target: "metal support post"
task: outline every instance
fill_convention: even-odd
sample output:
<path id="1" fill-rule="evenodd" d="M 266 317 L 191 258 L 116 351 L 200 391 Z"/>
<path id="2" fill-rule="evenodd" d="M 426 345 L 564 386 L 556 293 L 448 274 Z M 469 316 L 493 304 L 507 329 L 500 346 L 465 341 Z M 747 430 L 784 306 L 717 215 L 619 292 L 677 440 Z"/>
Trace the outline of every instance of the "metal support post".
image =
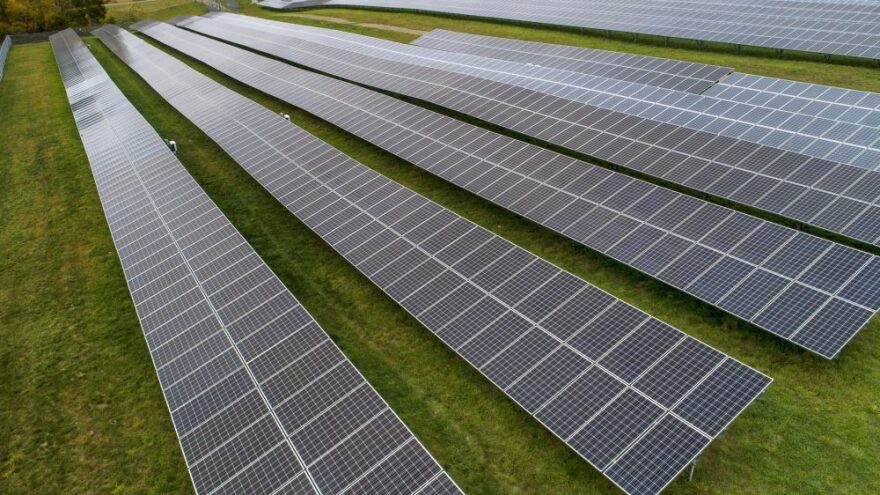
<path id="1" fill-rule="evenodd" d="M 695 458 L 693 462 L 691 463 L 689 475 L 689 482 L 692 482 L 694 477 L 695 468 L 697 464 L 699 458 Z"/>

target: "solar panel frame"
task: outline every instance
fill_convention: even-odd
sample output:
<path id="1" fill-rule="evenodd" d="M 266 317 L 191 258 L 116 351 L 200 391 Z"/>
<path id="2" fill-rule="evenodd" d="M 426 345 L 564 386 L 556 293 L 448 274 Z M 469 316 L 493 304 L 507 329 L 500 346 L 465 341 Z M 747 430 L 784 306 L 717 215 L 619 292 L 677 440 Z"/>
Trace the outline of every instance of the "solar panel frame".
<path id="1" fill-rule="evenodd" d="M 512 386 L 558 350 L 568 345 L 518 310 L 516 299 L 526 300 L 535 291 L 534 276 L 516 278 L 526 268 L 553 271 L 551 278 L 566 277 L 581 285 L 578 293 L 594 293 L 594 299 L 615 302 L 613 297 L 451 212 L 444 227 L 425 234 L 418 227 L 447 210 L 345 156 L 268 110 L 210 80 L 171 57 L 132 36 L 126 36 L 125 59 L 141 55 L 133 67 L 178 109 L 227 151 L 239 164 L 294 214 L 318 233 L 326 210 L 340 214 L 353 206 L 361 211 L 350 213 L 351 221 L 362 216 L 381 227 L 343 249 L 339 240 L 333 247 L 396 302 L 445 341 L 443 328 L 474 308 L 502 307 L 504 314 L 487 327 L 472 328 L 472 334 L 456 351 L 475 366 L 490 380 Z M 389 267 L 415 249 L 426 260 L 414 269 L 399 270 L 397 280 L 373 278 L 385 267 Z M 483 241 L 464 241 L 473 248 L 467 256 L 449 257 L 443 253 L 473 232 L 479 232 Z M 293 179 L 290 187 L 265 180 L 265 174 L 274 167 L 284 168 Z M 712 349 L 657 321 L 663 327 L 680 336 L 677 343 L 696 349 Z M 769 378 L 754 371 L 759 380 L 743 394 L 757 397 L 770 382 Z M 266 144 L 248 151 L 234 145 L 248 135 Z M 727 398 L 719 397 L 730 421 L 743 409 L 737 405 L 733 411 Z M 579 373 L 603 367 L 579 356 Z M 398 227 L 411 215 L 424 219 L 416 228 Z M 534 289 L 505 292 L 515 278 Z M 255 153 L 273 153 L 279 159 L 260 162 Z M 706 379 L 708 374 L 678 392 L 687 394 Z M 668 470 L 663 479 L 652 482 L 658 490 L 672 479 Z M 528 355 L 530 348 L 544 349 L 546 356 Z M 505 270 L 488 272 L 485 268 L 493 262 Z M 656 321 L 647 315 L 619 301 L 646 320 Z M 675 403 L 668 403 L 663 415 L 674 414 Z M 629 384 L 619 384 L 633 394 L 644 396 Z M 702 435 L 700 450 L 709 444 L 710 436 Z M 720 363 L 732 359 L 713 350 Z M 202 95 L 206 86 L 212 87 L 210 101 Z M 675 376 L 667 376 L 657 383 L 675 383 Z M 139 27 L 148 33 L 160 24 Z M 222 119 L 207 119 L 205 115 L 223 115 Z M 403 203 L 410 205 L 407 212 L 401 212 Z M 472 341 L 473 354 L 465 350 Z M 279 143 L 298 143 L 285 148 Z M 486 336 L 479 345 L 474 340 Z M 347 235 L 354 236 L 363 226 Z M 648 365 L 664 361 L 661 357 Z M 317 211 L 309 209 L 321 203 Z M 352 170 L 361 172 L 347 176 Z M 642 373 L 650 376 L 650 368 Z"/>
<path id="2" fill-rule="evenodd" d="M 801 271 L 782 274 L 790 282 L 777 290 L 780 295 L 811 263 L 821 263 L 833 243 L 778 225 L 529 145 L 350 84 L 263 59 L 258 55 L 205 39 L 174 30 L 154 28 L 147 34 L 243 82 L 311 112 L 440 177 L 541 224 L 588 247 L 595 249 L 717 307 L 725 293 L 708 290 L 697 279 L 710 276 L 710 269 L 727 257 L 749 265 L 755 271 L 780 274 L 765 265 L 780 248 L 789 256 L 788 267 L 797 261 Z M 811 325 L 808 313 L 796 328 L 779 325 L 738 305 L 729 307 L 729 312 L 787 340 Z M 853 326 L 837 328 L 837 333 L 851 337 L 834 339 L 837 344 L 847 342 L 867 323 L 866 319 Z M 843 347 L 811 347 L 811 351 L 829 359 L 837 355 Z M 790 251 L 805 242 L 825 246 L 823 250 Z M 785 236 L 770 248 L 763 238 L 773 232 Z M 462 145 L 449 144 L 444 135 L 454 133 Z M 422 157 L 418 150 L 434 144 L 430 155 Z M 853 258 L 865 255 L 862 251 L 846 248 Z M 859 302 L 851 301 L 853 313 L 862 313 Z M 395 145 L 399 140 L 410 144 L 402 150 Z M 483 183 L 479 181 L 493 171 L 498 171 Z M 825 293 L 828 298 L 838 297 L 834 291 Z M 647 234 L 650 238 L 645 245 L 639 243 Z"/>
<path id="3" fill-rule="evenodd" d="M 442 470 L 371 387 L 202 190 L 153 129 L 113 83 L 75 32 L 69 29 L 49 37 L 90 164 L 109 227 L 196 493 L 267 493 L 282 489 L 289 493 L 320 493 L 289 436 L 265 387 L 273 375 L 291 364 L 307 370 L 318 352 L 349 375 L 347 395 L 358 390 L 363 400 L 378 404 L 389 417 L 390 425 L 407 433 L 406 445 L 418 446 L 416 456 L 430 461 L 419 469 L 434 469 L 425 485 L 443 475 Z M 303 394 L 315 394 L 317 383 L 305 383 L 294 393 L 302 395 L 288 403 L 312 407 L 319 405 L 313 398 L 303 399 Z M 331 450 L 343 444 L 355 455 L 363 455 L 324 426 L 312 430 L 334 440 Z M 343 420 L 357 416 L 359 402 L 336 410 L 332 419 Z M 328 419 L 329 408 L 319 407 L 306 417 L 317 426 Z M 360 477 L 391 467 L 386 463 L 351 472 Z"/>

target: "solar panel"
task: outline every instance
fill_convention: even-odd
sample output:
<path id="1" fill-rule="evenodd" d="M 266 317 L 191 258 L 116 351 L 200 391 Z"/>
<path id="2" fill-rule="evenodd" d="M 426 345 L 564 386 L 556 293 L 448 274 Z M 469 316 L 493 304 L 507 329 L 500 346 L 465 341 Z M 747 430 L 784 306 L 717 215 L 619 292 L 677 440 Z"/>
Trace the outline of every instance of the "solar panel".
<path id="1" fill-rule="evenodd" d="M 416 65 L 412 62 L 398 62 L 338 47 L 331 39 L 335 31 L 312 28 L 224 13 L 182 21 L 181 26 L 359 83 L 431 102 L 535 138 L 681 185 L 808 224 L 864 242 L 880 246 L 880 206 L 873 204 L 880 191 L 864 185 L 876 183 L 878 173 L 757 144 L 608 110 L 484 78 Z M 380 40 L 376 52 L 388 52 L 394 43 Z M 359 51 L 375 39 L 361 36 Z M 316 42 L 315 32 L 326 33 L 324 41 Z"/>
<path id="2" fill-rule="evenodd" d="M 119 31 L 112 43 L 125 43 L 115 51 L 176 108 L 225 149 L 261 185 L 382 290 L 593 465 L 630 493 L 658 493 L 771 382 L 769 378 L 575 277 L 355 161 L 263 107 L 222 86 L 139 39 Z M 140 27 L 149 33 L 154 25 Z"/>
<path id="3" fill-rule="evenodd" d="M 879 125 L 877 113 L 880 112 L 880 94 L 876 93 L 763 76 L 734 72 L 719 82 L 717 86 L 706 93 L 735 101 L 751 102 L 777 109 L 780 103 L 791 101 L 787 99 L 775 100 L 775 96 L 789 96 L 799 103 L 795 108 L 800 111 L 810 111 L 820 115 L 826 115 L 837 120 L 854 124 Z M 827 106 L 805 109 L 810 102 L 818 102 Z"/>
<path id="4" fill-rule="evenodd" d="M 578 77 L 579 70 L 567 67 L 569 63 L 559 64 L 555 52 L 581 50 L 559 45 L 550 45 L 441 31 L 431 33 L 415 41 L 418 46 L 523 63 L 501 67 L 491 63 L 481 63 L 480 76 L 620 112 L 645 118 L 782 149 L 839 163 L 873 169 L 880 166 L 880 111 L 873 115 L 861 110 L 850 110 L 844 121 L 837 119 L 842 113 L 839 107 L 781 96 L 774 97 L 758 96 L 749 101 L 727 99 L 712 88 L 709 81 L 700 81 L 699 90 L 707 90 L 704 95 L 695 95 L 651 83 L 656 73 L 623 68 L 624 74 L 637 76 L 627 80 L 630 84 L 620 84 L 611 72 L 593 66 L 587 77 Z M 444 65 L 440 68 L 474 74 L 464 65 L 477 65 L 454 56 L 450 59 L 462 67 Z M 840 88 L 834 88 L 829 94 L 845 94 L 852 102 L 862 98 L 863 92 L 851 94 Z M 679 62 L 687 70 L 702 70 L 699 65 Z M 427 50 L 419 55 L 428 58 L 438 54 Z M 617 53 L 617 57 L 637 57 Z M 659 64 L 655 60 L 639 64 Z M 764 86 L 764 78 L 754 77 Z M 659 82 L 666 82 L 665 76 L 659 76 Z M 544 67 L 563 70 L 547 71 Z M 513 79 L 510 74 L 521 76 Z"/>
<path id="5" fill-rule="evenodd" d="M 661 58 L 577 47 L 461 33 L 439 29 L 435 30 L 413 41 L 413 45 L 453 52 L 463 53 L 576 72 L 699 94 L 706 90 L 733 70 L 731 68 Z"/>
<path id="6" fill-rule="evenodd" d="M 5 65 L 12 43 L 11 37 L 7 35 L 4 39 L 2 43 L 0 43 L 0 81 L 2 81 L 4 72 Z"/>
<path id="7" fill-rule="evenodd" d="M 877 263 L 870 255 L 687 196 L 476 127 L 359 86 L 297 68 L 163 24 L 151 24 L 145 34 L 236 79 L 309 112 L 478 195 L 642 271 L 718 307 L 748 286 L 750 272 L 771 274 L 785 280 L 770 296 L 764 308 L 729 306 L 732 313 L 825 357 L 834 357 L 874 314 L 880 297 L 844 301 L 850 313 L 863 315 L 817 330 L 812 323 L 823 321 L 830 302 L 841 294 L 805 281 L 813 264 L 825 265 L 841 248 L 851 260 L 862 260 L 842 270 L 847 276 L 854 275 L 852 284 L 863 283 L 858 275 Z M 769 301 L 804 290 L 819 304 L 789 307 L 790 319 L 775 318 L 780 308 Z M 743 268 L 742 278 L 727 280 L 728 292 L 720 291 L 716 282 L 707 287 L 721 269 L 732 264 Z M 800 341 L 800 335 L 825 335 L 825 339 Z M 672 245 L 676 250 L 664 255 Z"/>
<path id="8" fill-rule="evenodd" d="M 197 493 L 310 493 L 377 492 L 417 493 L 446 474 L 192 178 L 152 128 L 121 93 L 75 33 L 69 29 L 50 38 L 118 254 L 194 486 Z M 452 481 L 443 481 L 453 491 Z"/>
<path id="9" fill-rule="evenodd" d="M 740 104 L 748 104 L 778 112 L 785 111 L 793 115 L 787 122 L 797 126 L 806 126 L 796 130 L 800 135 L 807 131 L 847 145 L 834 147 L 821 143 L 811 144 L 817 148 L 816 153 L 836 154 L 854 165 L 875 170 L 880 168 L 880 93 L 875 93 L 739 73 L 733 73 L 719 83 L 717 87 L 710 88 L 705 94 Z M 822 121 L 834 123 L 830 127 Z"/>
<path id="10" fill-rule="evenodd" d="M 329 0 L 323 1 L 267 0 L 259 3 L 264 7 L 282 9 L 316 6 L 354 6 L 421 11 L 604 30 L 735 44 L 873 59 L 880 59 L 880 7 L 874 2 L 857 1 L 815 2 L 796 0 L 782 0 L 770 1 L 750 0 L 733 3 L 720 1 L 588 0 L 483 0 L 476 2 L 465 0 Z"/>

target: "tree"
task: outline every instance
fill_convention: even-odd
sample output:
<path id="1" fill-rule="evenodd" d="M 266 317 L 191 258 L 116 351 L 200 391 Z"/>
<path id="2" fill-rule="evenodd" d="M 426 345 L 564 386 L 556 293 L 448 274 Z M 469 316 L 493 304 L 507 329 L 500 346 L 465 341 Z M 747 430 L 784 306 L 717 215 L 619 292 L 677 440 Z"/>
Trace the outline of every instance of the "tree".
<path id="1" fill-rule="evenodd" d="M 105 17 L 106 11 L 102 0 L 0 0 L 0 34 L 7 33 L 37 32 L 57 30 L 69 27 L 87 26 L 101 23 Z"/>
<path id="2" fill-rule="evenodd" d="M 103 21 L 106 14 L 106 10 L 102 0 L 72 0 L 71 17 L 67 21 L 72 25 L 76 25 L 83 26 L 97 24 Z"/>

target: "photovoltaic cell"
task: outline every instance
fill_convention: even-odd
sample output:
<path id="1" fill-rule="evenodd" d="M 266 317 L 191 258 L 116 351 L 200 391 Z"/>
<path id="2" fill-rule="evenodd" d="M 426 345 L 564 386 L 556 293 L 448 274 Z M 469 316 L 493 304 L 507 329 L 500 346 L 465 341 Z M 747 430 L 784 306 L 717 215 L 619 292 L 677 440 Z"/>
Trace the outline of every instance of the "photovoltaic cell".
<path id="1" fill-rule="evenodd" d="M 740 261 L 750 270 L 782 276 L 788 282 L 778 289 L 777 295 L 793 283 L 816 285 L 803 279 L 808 269 L 832 247 L 833 243 L 687 196 L 530 145 L 345 82 L 306 71 L 165 25 L 154 25 L 145 33 L 243 82 L 311 112 L 451 182 L 717 306 L 727 291 L 706 284 L 718 284 L 716 266 L 727 267 L 728 259 Z M 729 311 L 787 339 L 799 328 L 786 326 L 789 320 L 766 318 L 740 305 L 728 305 Z M 414 251 L 374 276 L 380 287 L 396 275 L 396 265 L 409 268 L 420 259 Z M 431 234 L 450 219 L 438 213 L 426 221 L 420 210 L 409 220 L 424 222 L 421 231 Z M 863 252 L 843 247 L 849 265 L 866 266 Z M 851 320 L 854 325 L 834 329 L 839 336 L 854 335 L 867 321 Z M 381 252 L 362 268 L 370 274 L 387 261 Z M 809 326 L 813 310 L 794 308 L 805 328 Z M 840 349 L 827 347 L 810 349 L 828 358 L 837 354 Z M 826 300 L 840 296 L 827 287 L 818 288 Z M 846 300 L 854 312 L 861 313 L 862 300 Z M 837 263 L 828 270 L 837 274 Z"/>
<path id="2" fill-rule="evenodd" d="M 400 492 L 413 493 L 444 474 L 436 463 L 196 183 L 155 132 L 107 76 L 84 43 L 69 29 L 50 38 L 79 132 L 91 166 L 105 214 L 196 492 L 201 493 L 342 493 L 383 471 L 398 470 L 407 481 Z M 302 457 L 311 444 L 299 443 L 297 435 L 303 427 L 291 428 L 284 415 L 296 416 L 297 425 L 311 424 L 309 431 L 324 442 L 311 450 L 322 455 L 344 449 L 353 460 L 345 476 L 335 473 L 317 482 L 313 464 Z M 386 445 L 382 455 L 346 440 L 346 431 L 331 426 L 345 423 L 351 432 L 379 428 L 382 434 L 395 431 L 398 443 Z M 346 370 L 348 379 L 334 382 L 302 379 L 324 369 Z M 320 401 L 325 394 L 350 398 L 342 407 Z M 363 414 L 368 408 L 383 410 L 382 424 Z M 296 369 L 297 377 L 280 384 L 277 379 Z M 398 457 L 384 458 L 385 451 Z"/>
<path id="3" fill-rule="evenodd" d="M 383 271 L 370 261 L 392 246 L 408 243 L 411 249 L 395 249 L 399 259 L 414 249 L 429 258 L 384 288 L 385 292 L 512 397 L 525 397 L 521 405 L 540 419 L 540 411 L 552 403 L 563 409 L 573 406 L 573 401 L 594 403 L 597 410 L 607 410 L 601 421 L 616 429 L 629 425 L 630 430 L 606 431 L 617 440 L 613 448 L 583 438 L 576 447 L 586 458 L 617 457 L 643 447 L 640 441 L 667 417 L 677 401 L 661 406 L 652 395 L 688 397 L 690 390 L 682 386 L 668 392 L 657 380 L 650 394 L 642 389 L 639 378 L 627 380 L 603 368 L 600 355 L 590 359 L 572 345 L 570 338 L 563 338 L 517 308 L 561 278 L 559 287 L 586 298 L 586 306 L 594 306 L 595 317 L 608 310 L 664 325 L 628 305 L 370 170 L 259 105 L 225 88 L 137 38 L 118 30 L 112 35 L 101 33 L 107 43 L 170 103 L 202 129 L 298 218 L 318 232 L 327 213 L 348 211 L 351 218 L 362 215 L 379 228 L 368 238 L 342 249 L 344 237 L 332 246 L 371 279 Z M 664 327 L 676 336 L 674 345 L 683 357 L 705 353 L 720 356 L 719 364 L 732 359 L 668 326 Z M 612 408 L 618 394 L 606 394 L 596 387 L 573 392 L 572 383 L 589 375 L 603 376 L 609 386 L 626 396 Z M 679 471 L 671 468 L 649 482 L 660 490 L 699 452 L 675 453 Z M 618 478 L 655 476 L 653 468 L 638 459 L 621 471 Z M 591 425 L 592 415 L 573 413 L 565 417 L 572 434 Z M 624 406 L 636 402 L 648 403 L 660 414 L 650 421 L 637 419 L 640 412 Z M 635 338 L 631 332 L 618 339 L 590 328 L 610 355 L 624 337 Z M 753 370 L 761 386 L 743 387 L 738 394 L 754 399 L 769 383 L 770 379 Z M 643 375 L 651 375 L 651 369 L 680 370 L 663 355 L 656 355 Z M 433 227 L 433 234 L 421 233 L 419 227 L 442 213 L 446 227 Z M 695 378 L 692 389 L 716 372 L 717 366 L 687 373 Z M 568 316 L 575 336 L 595 318 Z M 735 406 L 712 413 L 731 420 L 744 408 Z M 540 311 L 552 315 L 563 308 L 568 301 L 558 301 Z M 542 420 L 550 430 L 575 447 L 554 422 Z M 144 33 L 172 28 L 152 23 L 139 26 Z M 693 433 L 708 444 L 713 436 L 694 429 Z M 414 227 L 406 220 L 415 215 L 424 222 Z M 608 473 L 617 463 L 597 467 Z M 409 205 L 401 217 L 397 211 L 403 203 Z M 309 208 L 325 198 L 317 212 Z M 350 237 L 366 226 L 348 230 Z M 534 395 L 535 387 L 541 387 L 542 398 Z M 451 324 L 457 328 L 449 335 L 445 331 Z M 436 211 L 431 217 L 421 211 Z"/>

